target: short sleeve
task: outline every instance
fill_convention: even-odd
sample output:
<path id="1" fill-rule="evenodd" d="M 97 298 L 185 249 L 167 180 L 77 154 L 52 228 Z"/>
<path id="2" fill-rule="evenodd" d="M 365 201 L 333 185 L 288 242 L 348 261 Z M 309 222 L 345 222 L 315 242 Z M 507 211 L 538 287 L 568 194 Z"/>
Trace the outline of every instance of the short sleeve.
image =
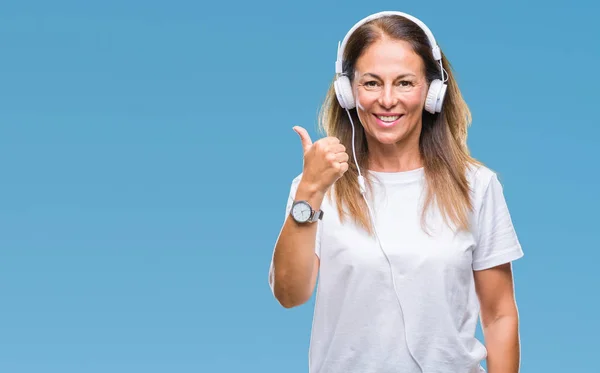
<path id="1" fill-rule="evenodd" d="M 292 182 L 289 195 L 287 202 L 286 209 L 286 214 L 284 220 L 290 215 L 291 208 L 294 202 L 297 189 L 301 179 L 302 175 L 298 175 Z M 311 224 L 318 224 L 315 242 L 315 251 L 316 255 L 320 257 L 320 241 L 322 229 L 322 220 L 318 220 L 318 221 Z"/>
<path id="2" fill-rule="evenodd" d="M 513 261 L 524 256 L 523 251 L 514 228 L 503 191 L 503 188 L 495 174 L 493 174 L 487 187 L 484 192 L 476 219 L 476 234 L 477 244 L 473 253 L 473 270 L 481 270 L 486 269 Z"/>

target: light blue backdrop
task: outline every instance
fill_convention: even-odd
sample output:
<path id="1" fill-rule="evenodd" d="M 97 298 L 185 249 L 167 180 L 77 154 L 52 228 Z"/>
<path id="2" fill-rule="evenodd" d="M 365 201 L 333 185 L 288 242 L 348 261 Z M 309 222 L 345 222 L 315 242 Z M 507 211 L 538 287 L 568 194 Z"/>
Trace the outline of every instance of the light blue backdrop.
<path id="1" fill-rule="evenodd" d="M 517 297 L 521 319 L 522 372 L 589 372 L 597 370 L 599 279 L 598 212 L 600 208 L 597 146 L 600 133 L 597 112 L 600 62 L 598 8 L 591 1 L 417 2 L 373 1 L 348 3 L 310 0 L 291 3 L 226 1 L 203 5 L 197 1 L 4 1 L 0 6 L 0 320 L 0 373 L 306 372 L 313 302 L 290 310 L 280 307 L 270 293 L 266 277 L 273 247 L 281 226 L 290 182 L 302 170 L 301 145 L 291 126 L 302 125 L 317 139 L 316 114 L 333 74 L 337 42 L 358 19 L 381 10 L 400 10 L 416 15 L 429 25 L 456 70 L 456 77 L 474 115 L 469 140 L 473 155 L 499 173 L 525 256 L 514 265 Z"/>

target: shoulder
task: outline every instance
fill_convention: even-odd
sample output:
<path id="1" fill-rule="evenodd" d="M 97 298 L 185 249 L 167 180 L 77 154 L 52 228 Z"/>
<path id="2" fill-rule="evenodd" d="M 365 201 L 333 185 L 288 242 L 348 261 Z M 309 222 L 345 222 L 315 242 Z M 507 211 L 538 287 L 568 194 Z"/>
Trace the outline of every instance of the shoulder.
<path id="1" fill-rule="evenodd" d="M 484 165 L 480 164 L 472 164 L 467 167 L 466 175 L 471 191 L 475 197 L 481 197 L 486 191 L 491 184 L 498 181 L 497 173 Z"/>
<path id="2" fill-rule="evenodd" d="M 491 169 L 482 165 L 472 165 L 467 172 L 473 206 L 472 206 L 476 215 L 481 215 L 483 210 L 485 214 L 499 214 L 498 216 L 508 213 L 508 208 L 503 186 L 499 179 L 498 173 Z"/>

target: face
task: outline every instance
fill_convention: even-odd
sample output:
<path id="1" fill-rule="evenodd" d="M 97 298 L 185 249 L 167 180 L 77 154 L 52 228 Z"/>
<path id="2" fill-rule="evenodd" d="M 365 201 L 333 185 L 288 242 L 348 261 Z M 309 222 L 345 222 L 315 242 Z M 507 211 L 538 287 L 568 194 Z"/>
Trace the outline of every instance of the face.
<path id="1" fill-rule="evenodd" d="M 380 145 L 410 144 L 418 146 L 421 127 L 422 113 L 428 87 L 425 77 L 424 65 L 420 56 L 415 53 L 407 42 L 398 40 L 382 39 L 369 46 L 359 58 L 356 63 L 353 87 L 358 115 L 364 128 L 371 147 L 374 140 Z"/>

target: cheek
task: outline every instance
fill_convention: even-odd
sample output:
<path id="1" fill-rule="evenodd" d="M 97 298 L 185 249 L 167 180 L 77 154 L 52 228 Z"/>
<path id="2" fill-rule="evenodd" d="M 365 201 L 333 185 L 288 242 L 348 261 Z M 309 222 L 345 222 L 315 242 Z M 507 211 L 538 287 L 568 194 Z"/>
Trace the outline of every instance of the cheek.
<path id="1" fill-rule="evenodd" d="M 407 108 L 411 111 L 421 111 L 424 106 L 427 92 L 426 89 L 419 89 L 408 93 L 404 96 L 402 100 Z"/>
<path id="2" fill-rule="evenodd" d="M 375 107 L 377 100 L 373 95 L 368 95 L 357 93 L 355 91 L 355 98 L 357 113 L 359 118 L 364 126 L 369 120 L 371 111 L 375 110 Z"/>
<path id="3" fill-rule="evenodd" d="M 367 111 L 372 108 L 377 100 L 376 96 L 372 94 L 362 94 L 359 92 L 355 91 L 354 94 L 357 109 L 360 111 Z"/>

